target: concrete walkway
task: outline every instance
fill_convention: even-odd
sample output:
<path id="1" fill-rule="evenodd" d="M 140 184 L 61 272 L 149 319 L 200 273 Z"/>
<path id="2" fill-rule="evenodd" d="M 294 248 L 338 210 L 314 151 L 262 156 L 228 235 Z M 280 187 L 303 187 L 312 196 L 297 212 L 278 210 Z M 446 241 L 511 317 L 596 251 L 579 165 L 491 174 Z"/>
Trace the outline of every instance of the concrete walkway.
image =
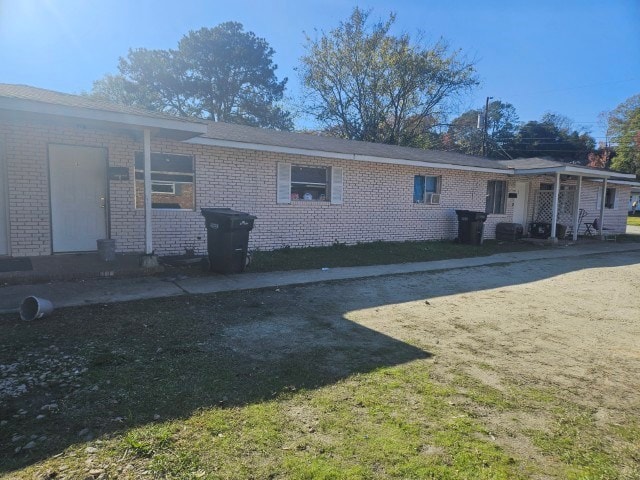
<path id="1" fill-rule="evenodd" d="M 640 264 L 640 243 L 625 243 L 597 242 L 584 245 L 575 245 L 532 251 L 507 253 L 488 256 L 415 263 L 353 267 L 265 273 L 247 273 L 229 276 L 213 274 L 209 276 L 172 279 L 157 277 L 125 278 L 111 278 L 44 284 L 6 286 L 0 288 L 0 313 L 16 312 L 23 298 L 33 295 L 52 301 L 55 307 L 62 307 L 108 303 L 191 294 L 198 294 L 312 283 L 335 280 L 351 279 L 492 265 L 546 259 L 637 251 Z"/>
<path id="2" fill-rule="evenodd" d="M 626 230 L 626 234 L 640 235 L 640 226 L 628 225 L 627 224 Z"/>

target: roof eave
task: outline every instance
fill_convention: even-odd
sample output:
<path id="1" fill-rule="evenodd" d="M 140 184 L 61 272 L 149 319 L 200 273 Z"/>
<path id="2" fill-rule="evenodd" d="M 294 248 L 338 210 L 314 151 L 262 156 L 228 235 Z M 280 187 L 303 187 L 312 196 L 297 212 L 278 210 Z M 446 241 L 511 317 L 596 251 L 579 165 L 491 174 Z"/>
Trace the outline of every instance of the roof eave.
<path id="1" fill-rule="evenodd" d="M 185 141 L 186 143 L 231 148 L 281 153 L 314 157 L 377 163 L 393 164 L 456 170 L 470 171 L 502 174 L 507 175 L 513 175 L 513 169 L 502 169 L 434 162 L 396 158 L 383 157 L 350 153 L 334 152 L 322 150 L 307 149 L 257 143 L 234 141 L 229 140 L 197 137 Z"/>
<path id="2" fill-rule="evenodd" d="M 628 174 L 603 170 L 601 171 L 577 167 L 572 165 L 563 165 L 565 166 L 547 167 L 528 169 L 515 169 L 514 171 L 516 175 L 540 175 L 561 173 L 562 174 L 568 174 L 593 178 L 608 179 L 610 178 L 636 180 L 636 176 L 633 174 Z"/>
<path id="3" fill-rule="evenodd" d="M 634 182 L 625 180 L 621 180 L 617 179 L 613 178 L 615 179 L 607 179 L 608 183 L 610 184 L 623 185 L 630 186 L 633 190 L 640 189 L 640 182 Z M 600 182 L 604 179 L 599 179 L 596 181 Z"/>
<path id="4" fill-rule="evenodd" d="M 169 119 L 119 112 L 82 107 L 54 104 L 43 102 L 5 97 L 1 97 L 0 102 L 0 109 L 28 114 L 33 114 L 68 118 L 80 121 L 105 124 L 121 128 L 140 130 L 149 129 L 161 132 L 179 140 L 184 140 L 207 133 L 207 124 L 200 122 Z"/>

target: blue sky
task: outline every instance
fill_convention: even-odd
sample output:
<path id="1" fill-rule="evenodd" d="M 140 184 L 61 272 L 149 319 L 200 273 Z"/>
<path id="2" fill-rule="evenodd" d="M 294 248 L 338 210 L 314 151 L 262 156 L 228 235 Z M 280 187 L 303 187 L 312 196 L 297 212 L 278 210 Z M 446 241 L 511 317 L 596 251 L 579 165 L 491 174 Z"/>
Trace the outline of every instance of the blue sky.
<path id="1" fill-rule="evenodd" d="M 354 6 L 373 10 L 372 19 L 385 18 L 392 11 L 398 14 L 394 32 L 422 33 L 427 40 L 445 39 L 455 48 L 476 59 L 481 85 L 459 103 L 459 112 L 482 106 L 486 96 L 513 103 L 522 121 L 539 119 L 547 111 L 560 113 L 590 129 L 598 141 L 605 135 L 598 123 L 598 113 L 613 108 L 630 96 L 640 93 L 640 0 L 538 0 L 484 1 L 460 0 L 341 1 L 337 0 L 310 1 L 190 0 L 0 0 L 0 82 L 24 84 L 72 93 L 90 90 L 93 81 L 108 73 L 116 73 L 118 57 L 125 55 L 130 47 L 173 48 L 188 30 L 214 26 L 228 20 L 239 21 L 249 30 L 266 39 L 275 50 L 279 78 L 289 77 L 288 95 L 295 99 L 299 94 L 299 81 L 294 69 L 304 51 L 304 32 L 313 33 L 315 29 L 328 31 L 348 16 Z M 301 119 L 297 126 L 309 124 Z"/>

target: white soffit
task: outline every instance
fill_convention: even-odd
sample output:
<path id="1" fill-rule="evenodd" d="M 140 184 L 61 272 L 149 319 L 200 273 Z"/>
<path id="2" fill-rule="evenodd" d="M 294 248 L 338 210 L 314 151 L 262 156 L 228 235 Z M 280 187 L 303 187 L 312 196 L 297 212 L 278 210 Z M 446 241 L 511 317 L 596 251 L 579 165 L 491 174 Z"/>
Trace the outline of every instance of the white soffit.
<path id="1" fill-rule="evenodd" d="M 625 180 L 607 179 L 608 184 L 627 185 L 632 187 L 632 189 L 636 189 L 640 188 L 640 182 L 629 181 Z M 602 179 L 599 179 L 594 181 L 598 182 L 602 182 L 604 180 Z"/>
<path id="2" fill-rule="evenodd" d="M 592 169 L 582 168 L 570 165 L 565 166 L 526 169 L 515 169 L 514 171 L 516 175 L 537 175 L 561 173 L 562 174 L 569 174 L 579 176 L 595 178 L 606 178 L 608 179 L 613 177 L 623 179 L 635 180 L 636 176 L 633 174 L 627 174 L 618 172 L 606 171 L 600 171 Z"/>

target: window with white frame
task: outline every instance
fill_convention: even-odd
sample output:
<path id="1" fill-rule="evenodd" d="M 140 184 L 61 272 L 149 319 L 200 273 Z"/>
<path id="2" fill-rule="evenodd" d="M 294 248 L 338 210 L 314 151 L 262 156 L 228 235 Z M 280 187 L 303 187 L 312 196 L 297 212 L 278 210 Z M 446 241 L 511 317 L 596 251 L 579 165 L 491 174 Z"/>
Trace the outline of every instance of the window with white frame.
<path id="1" fill-rule="evenodd" d="M 282 162 L 277 164 L 277 203 L 306 202 L 329 202 L 333 204 L 342 204 L 343 186 L 343 167 L 296 165 Z"/>
<path id="2" fill-rule="evenodd" d="M 438 204 L 440 203 L 441 182 L 441 176 L 434 176 L 414 175 L 413 203 Z"/>
<path id="3" fill-rule="evenodd" d="M 325 167 L 313 167 L 309 166 L 291 165 L 291 200 L 318 201 L 326 201 L 328 197 L 329 175 L 329 168 Z"/>
<path id="4" fill-rule="evenodd" d="M 506 181 L 492 180 L 487 182 L 486 208 L 484 213 L 491 214 L 505 214 L 507 186 Z"/>
<path id="5" fill-rule="evenodd" d="M 193 210 L 195 206 L 194 185 L 194 160 L 193 156 L 159 153 L 151 153 L 151 191 L 152 209 L 180 209 Z M 136 151 L 135 158 L 135 198 L 136 208 L 144 208 L 144 154 Z"/>

